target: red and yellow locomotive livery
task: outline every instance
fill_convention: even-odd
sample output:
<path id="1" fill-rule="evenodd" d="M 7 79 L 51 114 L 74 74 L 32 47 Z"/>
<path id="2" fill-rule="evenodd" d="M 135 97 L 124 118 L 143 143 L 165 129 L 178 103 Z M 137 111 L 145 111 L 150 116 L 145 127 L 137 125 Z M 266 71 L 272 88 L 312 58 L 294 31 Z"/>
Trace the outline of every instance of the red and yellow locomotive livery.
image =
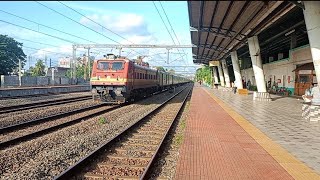
<path id="1" fill-rule="evenodd" d="M 92 69 L 92 74 L 90 82 L 92 92 L 94 100 L 99 98 L 102 102 L 111 103 L 123 103 L 129 100 L 134 99 L 138 97 L 146 96 L 159 90 L 163 89 L 184 83 L 188 82 L 187 79 L 152 69 L 146 66 L 139 65 L 132 61 L 124 57 L 119 58 L 109 53 L 107 57 L 108 58 L 94 61 Z"/>

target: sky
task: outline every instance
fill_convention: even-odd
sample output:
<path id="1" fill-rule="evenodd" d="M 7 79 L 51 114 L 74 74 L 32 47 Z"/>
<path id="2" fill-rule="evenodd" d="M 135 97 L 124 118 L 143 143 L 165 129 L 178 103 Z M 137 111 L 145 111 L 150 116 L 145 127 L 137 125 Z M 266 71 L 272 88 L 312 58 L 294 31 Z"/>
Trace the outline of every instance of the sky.
<path id="1" fill-rule="evenodd" d="M 0 1 L 0 33 L 15 38 L 18 42 L 22 42 L 24 53 L 28 56 L 25 70 L 34 65 L 37 59 L 45 59 L 47 56 L 47 64 L 49 67 L 49 59 L 52 59 L 52 66 L 56 66 L 59 58 L 72 56 L 72 43 L 90 44 L 94 43 L 107 44 L 146 44 L 179 45 L 191 45 L 189 21 L 187 5 L 187 1 L 160 1 L 139 1 L 62 1 L 61 3 L 57 1 Z M 194 66 L 192 59 L 192 55 L 191 48 L 179 49 L 174 49 L 170 50 L 169 64 L 167 64 L 167 49 L 136 49 L 122 49 L 121 55 L 127 56 L 130 58 L 135 58 L 139 55 L 143 55 L 148 56 L 143 60 L 148 62 L 152 66 Z M 96 60 L 100 58 L 105 54 L 110 53 L 118 54 L 120 50 L 107 48 L 109 49 L 91 49 L 90 56 L 94 56 Z M 196 68 L 192 67 L 188 68 L 174 67 L 177 73 L 185 71 L 195 72 Z M 77 49 L 77 57 L 81 56 L 88 50 L 82 49 Z M 171 35 L 168 32 L 158 13 L 160 13 Z M 169 24 L 166 14 L 172 27 Z M 94 20 L 97 24 L 90 20 Z"/>

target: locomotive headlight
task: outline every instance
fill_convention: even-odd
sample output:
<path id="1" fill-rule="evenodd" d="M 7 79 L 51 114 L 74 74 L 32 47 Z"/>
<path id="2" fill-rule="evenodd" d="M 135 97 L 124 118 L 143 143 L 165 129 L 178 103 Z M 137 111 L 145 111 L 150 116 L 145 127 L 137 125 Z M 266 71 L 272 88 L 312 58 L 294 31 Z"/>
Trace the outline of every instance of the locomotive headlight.
<path id="1" fill-rule="evenodd" d="M 99 81 L 100 77 L 100 76 L 98 76 L 97 78 Z"/>

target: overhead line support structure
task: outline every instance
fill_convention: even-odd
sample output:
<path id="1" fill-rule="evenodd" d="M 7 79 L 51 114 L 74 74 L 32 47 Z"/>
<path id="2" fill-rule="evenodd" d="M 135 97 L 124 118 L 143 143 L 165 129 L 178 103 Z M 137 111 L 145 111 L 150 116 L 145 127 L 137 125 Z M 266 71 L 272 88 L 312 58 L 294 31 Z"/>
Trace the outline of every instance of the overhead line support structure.
<path id="1" fill-rule="evenodd" d="M 120 49 L 120 51 L 119 55 L 121 55 L 121 49 L 124 48 L 166 48 L 168 51 L 168 58 L 167 62 L 169 65 L 169 50 L 175 48 L 188 48 L 197 47 L 194 45 L 155 45 L 137 44 L 130 44 L 126 45 L 120 44 L 74 44 L 72 45 L 73 51 L 73 60 L 74 64 L 76 60 L 76 49 L 79 48 L 91 49 L 92 48 L 113 48 Z M 74 73 L 75 71 L 75 64 L 74 66 Z M 75 78 L 75 73 L 73 77 Z"/>

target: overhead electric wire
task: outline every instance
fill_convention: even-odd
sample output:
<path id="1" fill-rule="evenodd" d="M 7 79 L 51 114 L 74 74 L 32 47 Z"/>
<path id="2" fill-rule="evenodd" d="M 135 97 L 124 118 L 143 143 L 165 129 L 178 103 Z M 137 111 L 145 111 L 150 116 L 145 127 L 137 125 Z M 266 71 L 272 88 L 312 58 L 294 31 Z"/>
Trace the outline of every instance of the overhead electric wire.
<path id="1" fill-rule="evenodd" d="M 60 48 L 62 47 L 50 44 L 39 42 L 25 39 L 21 38 L 15 37 L 15 39 L 19 39 L 24 41 L 28 41 L 34 43 L 40 44 L 53 47 Z M 65 49 L 69 49 L 72 50 L 72 48 L 65 47 L 67 48 Z M 85 53 L 87 52 L 85 51 L 81 51 Z"/>
<path id="2" fill-rule="evenodd" d="M 173 37 L 172 36 L 169 30 L 162 17 L 155 3 L 154 4 L 154 0 L 153 3 L 158 13 L 158 14 L 160 17 L 164 25 L 172 40 L 174 44 L 175 46 L 176 44 Z M 178 52 L 180 53 L 179 49 L 177 47 Z"/>
<path id="3" fill-rule="evenodd" d="M 58 54 L 63 55 L 66 56 L 64 55 L 72 56 L 69 54 L 56 52 L 45 50 L 31 47 L 26 46 L 22 46 L 22 48 L 27 48 L 31 49 L 38 50 L 51 53 L 54 54 Z"/>
<path id="4" fill-rule="evenodd" d="M 84 27 L 86 27 L 86 28 L 91 30 L 92 31 L 97 32 L 95 33 L 99 34 L 112 41 L 120 44 L 120 43 L 114 40 L 109 37 L 108 37 L 93 29 L 87 26 L 82 24 L 75 20 L 57 11 L 52 8 L 49 7 L 37 1 L 34 1 L 37 3 L 47 8 L 48 9 L 49 9 L 54 12 L 70 20 Z"/>
<path id="5" fill-rule="evenodd" d="M 172 31 L 173 31 L 174 34 L 177 40 L 179 45 L 181 45 L 179 40 L 173 28 L 169 19 L 165 10 L 162 5 L 161 1 L 159 1 L 160 4 L 163 11 L 170 26 Z M 182 50 L 184 54 L 186 54 L 183 48 Z"/>
<path id="6" fill-rule="evenodd" d="M 127 41 L 133 44 L 135 44 L 135 43 L 131 41 L 117 33 L 106 27 L 95 21 L 83 14 L 71 7 L 59 1 L 57 1 L 61 4 L 75 12 L 85 18 L 100 26 L 104 29 L 105 29 L 114 34 Z M 147 50 L 149 49 L 144 49 Z"/>
<path id="7" fill-rule="evenodd" d="M 90 18 L 89 18 L 83 14 L 71 7 L 59 1 L 58 1 L 59 3 L 70 9 L 80 15 L 91 21 L 105 29 L 118 36 L 125 40 L 134 44 L 134 43 L 125 38 L 117 33 L 104 26 L 99 23 L 98 23 Z"/>
<path id="8" fill-rule="evenodd" d="M 2 12 L 18 18 L 22 19 L 26 21 L 31 22 L 38 25 L 39 27 L 39 25 L 50 29 L 61 33 L 66 34 L 70 36 L 76 37 L 76 38 L 84 40 L 90 42 L 95 43 L 99 44 L 98 43 L 81 37 L 77 36 L 73 34 L 71 34 L 67 32 L 62 31 L 58 29 L 45 25 L 31 20 L 14 14 L 0 9 L 0 12 Z M 38 30 L 38 31 L 27 28 L 26 28 L 23 26 L 12 24 L 11 25 L 19 26 L 17 27 L 23 28 L 39 33 L 43 34 L 43 33 Z M 58 39 L 64 41 L 65 41 L 72 44 L 76 43 L 75 41 L 71 42 L 70 41 L 70 40 L 61 39 L 60 37 L 56 39 Z M 52 36 L 48 34 L 44 34 L 45 35 L 52 37 Z M 97 50 L 97 51 L 102 52 L 102 51 Z M 53 38 L 59 37 L 57 36 Z"/>
<path id="9" fill-rule="evenodd" d="M 39 23 L 28 19 L 14 14 L 5 11 L 0 9 L 1 12 L 14 16 L 19 18 L 33 23 L 47 28 L 60 32 L 60 33 L 67 34 L 67 35 L 75 37 L 89 42 L 96 43 L 96 42 L 80 37 L 73 34 L 68 33 L 57 29 L 46 25 L 42 24 Z M 34 30 L 32 31 L 38 32 L 40 31 L 36 31 Z"/>
<path id="10" fill-rule="evenodd" d="M 85 27 L 90 30 L 96 33 L 101 35 L 102 36 L 103 36 L 108 39 L 119 44 L 122 44 L 101 33 L 85 25 L 84 25 L 73 19 L 55 10 L 37 1 L 34 1 L 41 5 L 62 16 L 84 27 Z M 132 50 L 138 54 L 142 55 L 141 53 L 134 50 Z"/>
<path id="11" fill-rule="evenodd" d="M 176 45 L 174 40 L 168 28 L 167 27 L 167 26 L 164 21 L 155 3 L 154 4 L 154 0 L 153 3 L 158 13 L 158 14 L 160 17 L 162 21 L 165 26 L 165 27 L 167 30 L 167 31 L 169 34 L 171 38 L 175 45 Z"/>
<path id="12" fill-rule="evenodd" d="M 64 41 L 71 43 L 74 43 L 74 41 L 69 40 L 62 38 L 52 35 L 38 31 L 32 29 L 19 25 L 6 21 L 0 19 L 0 21 L 5 23 L 9 24 L 25 29 L 35 32 L 46 35 L 47 36 L 48 36 Z"/>

